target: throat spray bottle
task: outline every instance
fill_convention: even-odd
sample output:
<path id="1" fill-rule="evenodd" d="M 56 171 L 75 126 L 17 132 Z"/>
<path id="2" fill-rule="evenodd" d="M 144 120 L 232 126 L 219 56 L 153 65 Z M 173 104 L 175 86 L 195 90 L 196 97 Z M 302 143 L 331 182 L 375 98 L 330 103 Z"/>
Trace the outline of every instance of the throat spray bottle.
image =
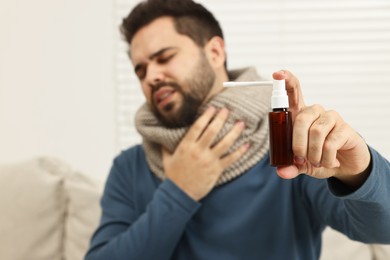
<path id="1" fill-rule="evenodd" d="M 293 164 L 292 139 L 292 116 L 290 111 L 288 111 L 288 106 L 289 106 L 287 93 L 285 87 L 285 80 L 273 80 L 273 88 L 271 100 L 271 104 L 272 110 L 269 114 L 269 128 L 270 132 L 269 136 L 270 140 L 270 164 L 273 166 L 287 166 Z"/>

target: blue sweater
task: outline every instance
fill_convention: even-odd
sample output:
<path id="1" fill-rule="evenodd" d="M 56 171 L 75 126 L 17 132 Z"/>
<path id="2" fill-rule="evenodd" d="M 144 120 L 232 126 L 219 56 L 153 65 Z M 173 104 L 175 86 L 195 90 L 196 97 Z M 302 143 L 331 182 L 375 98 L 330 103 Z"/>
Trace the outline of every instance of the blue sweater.
<path id="1" fill-rule="evenodd" d="M 141 146 L 135 146 L 119 155 L 115 160 L 108 178 L 101 203 L 103 211 L 100 225 L 93 237 L 85 260 L 154 259 L 158 260 L 171 259 L 243 260 L 260 259 L 282 260 L 289 259 L 307 260 L 319 258 L 321 247 L 321 232 L 328 225 L 342 232 L 353 239 L 369 243 L 390 243 L 390 163 L 371 148 L 373 170 L 363 186 L 356 191 L 350 193 L 337 179 L 319 180 L 303 175 L 291 180 L 283 180 L 276 175 L 275 168 L 269 166 L 268 156 L 240 177 L 215 189 L 199 202 L 194 201 L 168 179 L 161 182 L 149 169 Z"/>

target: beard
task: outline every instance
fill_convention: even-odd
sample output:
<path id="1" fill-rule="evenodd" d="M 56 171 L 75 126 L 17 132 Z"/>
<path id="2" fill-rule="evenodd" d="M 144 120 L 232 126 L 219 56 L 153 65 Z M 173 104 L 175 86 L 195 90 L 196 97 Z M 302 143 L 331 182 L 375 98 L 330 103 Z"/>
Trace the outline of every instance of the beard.
<path id="1" fill-rule="evenodd" d="M 188 91 L 184 91 L 180 85 L 174 82 L 163 82 L 156 84 L 153 92 L 164 86 L 171 86 L 178 94 L 182 96 L 182 102 L 181 107 L 178 108 L 176 112 L 172 112 L 175 107 L 175 103 L 169 103 L 163 108 L 164 112 L 171 112 L 170 114 L 163 114 L 157 107 L 153 99 L 151 109 L 155 115 L 161 122 L 165 126 L 169 128 L 178 128 L 188 126 L 192 124 L 196 120 L 200 106 L 203 104 L 211 89 L 215 81 L 216 75 L 206 57 L 205 53 L 201 50 L 198 62 L 193 72 L 185 81 L 188 87 Z"/>

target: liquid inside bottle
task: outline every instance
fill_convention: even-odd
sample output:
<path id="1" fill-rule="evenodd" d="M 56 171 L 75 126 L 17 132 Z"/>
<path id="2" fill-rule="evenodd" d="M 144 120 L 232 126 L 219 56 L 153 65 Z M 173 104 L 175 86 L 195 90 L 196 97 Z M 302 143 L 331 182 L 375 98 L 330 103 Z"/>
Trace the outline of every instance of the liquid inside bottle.
<path id="1" fill-rule="evenodd" d="M 291 112 L 289 112 L 287 108 L 274 108 L 272 112 L 269 113 L 269 125 L 270 135 L 269 133 L 270 141 L 270 164 L 273 166 L 287 166 L 293 164 L 292 139 L 292 123 Z"/>

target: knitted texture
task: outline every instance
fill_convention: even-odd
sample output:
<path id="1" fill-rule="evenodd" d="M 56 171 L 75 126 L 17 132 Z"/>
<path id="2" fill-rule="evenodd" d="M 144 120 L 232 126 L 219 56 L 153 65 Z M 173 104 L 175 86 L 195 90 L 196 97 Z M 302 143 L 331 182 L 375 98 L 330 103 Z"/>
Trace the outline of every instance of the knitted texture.
<path id="1" fill-rule="evenodd" d="M 242 145 L 246 143 L 250 143 L 250 149 L 237 161 L 223 172 L 216 184 L 220 185 L 232 180 L 244 173 L 262 159 L 269 149 L 267 115 L 270 109 L 270 99 L 272 87 L 240 87 L 226 88 L 199 109 L 199 116 L 210 105 L 219 109 L 225 107 L 230 111 L 229 117 L 225 123 L 223 128 L 216 137 L 215 144 L 219 141 L 229 132 L 236 122 L 240 120 L 245 122 L 245 129 L 228 152 L 234 151 Z M 190 127 L 172 128 L 165 128 L 161 123 L 154 115 L 146 103 L 137 111 L 135 119 L 136 128 L 143 138 L 143 145 L 148 163 L 153 173 L 162 180 L 166 178 L 163 167 L 161 146 L 165 147 L 171 152 L 173 152 Z M 238 71 L 231 71 L 228 76 L 237 81 L 258 80 L 260 79 L 253 68 L 244 70 Z"/>

